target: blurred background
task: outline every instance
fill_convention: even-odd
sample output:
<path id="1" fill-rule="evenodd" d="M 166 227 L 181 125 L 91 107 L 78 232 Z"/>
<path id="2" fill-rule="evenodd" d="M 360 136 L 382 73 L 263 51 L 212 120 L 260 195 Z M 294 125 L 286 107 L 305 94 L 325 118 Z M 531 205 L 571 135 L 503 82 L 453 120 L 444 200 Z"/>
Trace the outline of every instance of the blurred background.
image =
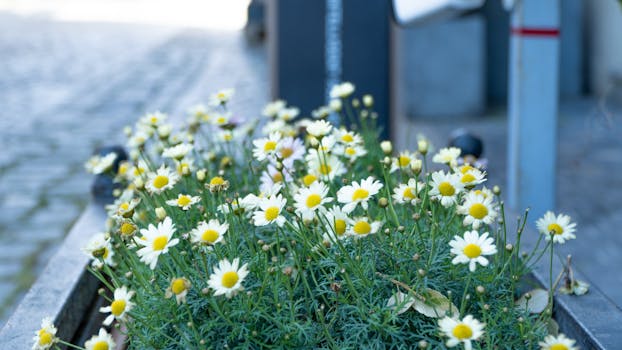
<path id="1" fill-rule="evenodd" d="M 536 200 L 572 215 L 579 224 L 578 240 L 564 247 L 573 254 L 576 267 L 618 304 L 622 306 L 622 275 L 602 273 L 622 264 L 622 237 L 617 232 L 622 223 L 622 178 L 618 175 L 622 169 L 622 9 L 617 0 L 562 0 L 552 13 L 553 23 L 540 29 L 516 14 L 520 1 L 467 1 L 476 5 L 458 10 L 444 6 L 451 1 L 420 0 L 438 9 L 411 17 L 399 26 L 396 22 L 396 5 L 387 0 L 354 1 L 345 0 L 0 0 L 0 326 L 54 253 L 88 201 L 92 178 L 83 170 L 83 164 L 98 146 L 124 143 L 122 129 L 147 112 L 160 110 L 181 121 L 189 107 L 204 102 L 218 88 L 235 88 L 234 113 L 246 119 L 258 117 L 262 106 L 272 98 L 283 98 L 309 116 L 312 109 L 329 102 L 327 90 L 339 81 L 353 81 L 359 94 L 372 93 L 385 136 L 394 140 L 396 150 L 416 148 L 417 135 L 424 134 L 439 148 L 446 146 L 453 130 L 463 128 L 484 142 L 484 157 L 490 161 L 489 184 L 506 186 L 512 169 L 508 163 L 508 145 L 528 146 L 525 140 L 551 137 L 550 147 L 532 162 L 546 162 L 553 182 Z M 534 104 L 535 108 L 526 138 L 514 137 L 516 130 L 509 121 L 521 110 L 508 91 L 521 91 L 533 77 L 547 89 Z M 554 43 L 535 50 L 535 65 L 516 67 L 526 49 L 511 51 L 511 46 L 530 36 L 547 37 L 526 39 Z M 586 242 L 599 246 L 599 255 L 578 248 Z"/>

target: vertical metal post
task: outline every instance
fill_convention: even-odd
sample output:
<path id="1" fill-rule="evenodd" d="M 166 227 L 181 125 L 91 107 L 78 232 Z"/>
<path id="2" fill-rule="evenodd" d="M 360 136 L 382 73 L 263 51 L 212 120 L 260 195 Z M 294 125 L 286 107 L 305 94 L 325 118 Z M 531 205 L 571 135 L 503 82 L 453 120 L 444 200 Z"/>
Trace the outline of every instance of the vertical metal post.
<path id="1" fill-rule="evenodd" d="M 557 130 L 559 63 L 559 40 L 560 0 L 518 0 L 511 17 L 510 71 L 509 88 L 509 121 L 508 198 L 510 206 L 518 209 L 530 207 L 532 218 L 540 217 L 546 210 L 554 209 L 556 188 Z"/>

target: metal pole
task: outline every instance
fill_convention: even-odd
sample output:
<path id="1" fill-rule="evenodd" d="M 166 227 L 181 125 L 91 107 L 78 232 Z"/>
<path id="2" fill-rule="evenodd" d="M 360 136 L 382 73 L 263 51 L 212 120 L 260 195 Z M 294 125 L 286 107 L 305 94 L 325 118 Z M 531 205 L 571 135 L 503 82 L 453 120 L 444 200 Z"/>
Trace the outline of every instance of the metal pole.
<path id="1" fill-rule="evenodd" d="M 518 0 L 512 12 L 511 22 L 510 67 L 509 98 L 508 197 L 510 206 L 517 209 L 531 207 L 531 218 L 537 218 L 547 210 L 554 210 L 556 189 L 557 131 L 559 63 L 559 44 L 560 0 Z"/>

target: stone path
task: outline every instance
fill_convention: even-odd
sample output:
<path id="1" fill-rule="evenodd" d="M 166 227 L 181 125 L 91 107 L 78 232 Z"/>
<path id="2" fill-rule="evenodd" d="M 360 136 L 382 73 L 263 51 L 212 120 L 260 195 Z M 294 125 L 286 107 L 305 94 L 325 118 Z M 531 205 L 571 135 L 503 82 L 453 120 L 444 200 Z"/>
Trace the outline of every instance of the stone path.
<path id="1" fill-rule="evenodd" d="M 236 104 L 242 107 L 236 111 L 243 116 L 253 116 L 267 100 L 267 77 L 263 47 L 248 47 L 239 32 L 213 32 L 130 25 L 86 23 L 64 23 L 0 13 L 0 326 L 52 254 L 88 200 L 91 178 L 83 169 L 83 164 L 97 146 L 123 142 L 122 128 L 146 112 L 158 110 L 179 116 L 193 104 L 206 101 L 209 94 L 219 88 L 232 87 L 236 89 Z"/>

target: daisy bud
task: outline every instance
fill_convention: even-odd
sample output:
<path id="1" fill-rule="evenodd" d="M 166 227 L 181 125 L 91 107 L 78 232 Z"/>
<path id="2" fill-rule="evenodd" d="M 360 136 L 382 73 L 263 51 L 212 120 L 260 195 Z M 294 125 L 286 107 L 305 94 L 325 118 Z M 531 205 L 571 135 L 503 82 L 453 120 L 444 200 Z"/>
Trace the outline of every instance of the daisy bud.
<path id="1" fill-rule="evenodd" d="M 426 155 L 428 151 L 429 147 L 429 144 L 427 140 L 423 139 L 421 140 L 419 140 L 417 144 L 418 146 L 418 150 L 422 155 Z"/>
<path id="2" fill-rule="evenodd" d="M 428 343 L 427 341 L 423 340 L 422 340 L 418 342 L 418 347 L 421 349 L 427 349 L 429 344 Z"/>
<path id="3" fill-rule="evenodd" d="M 498 196 L 501 194 L 501 190 L 499 186 L 495 185 L 493 188 L 493 193 Z"/>
<path id="4" fill-rule="evenodd" d="M 112 193 L 114 197 L 118 197 L 122 194 L 121 193 L 120 189 L 114 189 Z"/>
<path id="5" fill-rule="evenodd" d="M 517 321 L 520 323 L 524 322 L 524 318 L 522 317 L 518 317 Z"/>
<path id="6" fill-rule="evenodd" d="M 319 146 L 319 142 L 315 137 L 311 137 L 310 139 L 309 137 L 309 142 L 311 147 L 313 148 L 317 148 Z"/>
<path id="7" fill-rule="evenodd" d="M 129 279 L 130 278 L 131 278 L 133 274 L 132 271 L 129 271 L 125 273 L 125 277 Z"/>
<path id="8" fill-rule="evenodd" d="M 274 263 L 278 262 L 278 257 L 274 256 L 271 258 L 271 261 Z"/>
<path id="9" fill-rule="evenodd" d="M 362 100 L 365 107 L 369 108 L 373 106 L 374 102 L 373 96 L 371 95 L 367 94 L 363 96 Z"/>
<path id="10" fill-rule="evenodd" d="M 289 266 L 284 268 L 283 267 L 282 273 L 283 271 L 283 274 L 287 276 L 291 276 L 293 272 L 293 268 Z"/>
<path id="11" fill-rule="evenodd" d="M 131 150 L 129 155 L 130 159 L 135 161 L 139 158 L 140 152 L 138 150 L 132 149 L 134 150 Z"/>
<path id="12" fill-rule="evenodd" d="M 281 171 L 282 171 L 284 167 L 282 162 L 276 162 L 275 166 L 276 170 L 280 172 Z"/>
<path id="13" fill-rule="evenodd" d="M 209 294 L 209 288 L 203 288 L 201 291 L 202 294 L 205 295 Z"/>
<path id="14" fill-rule="evenodd" d="M 411 162 L 411 170 L 417 175 L 421 172 L 422 166 L 422 162 L 420 159 L 416 159 Z"/>
<path id="15" fill-rule="evenodd" d="M 424 277 L 426 275 L 426 271 L 423 269 L 418 269 L 418 274 L 422 277 Z"/>
<path id="16" fill-rule="evenodd" d="M 412 258 L 413 261 L 418 261 L 420 259 L 420 255 L 417 253 L 415 253 Z"/>
<path id="17" fill-rule="evenodd" d="M 172 126 L 170 125 L 162 125 L 157 128 L 158 135 L 161 139 L 165 139 L 169 137 L 171 133 L 172 129 Z"/>
<path id="18" fill-rule="evenodd" d="M 420 218 L 420 214 L 418 213 L 414 213 L 412 216 L 413 220 L 419 220 Z"/>
<path id="19" fill-rule="evenodd" d="M 513 245 L 508 243 L 505 247 L 506 251 L 511 252 L 513 249 Z"/>
<path id="20" fill-rule="evenodd" d="M 135 178 L 133 182 L 136 189 L 141 190 L 144 188 L 144 180 L 143 182 L 142 178 Z"/>
<path id="21" fill-rule="evenodd" d="M 355 98 L 355 99 L 352 100 L 352 106 L 355 108 L 359 108 L 360 106 L 360 102 L 359 100 Z"/>
<path id="22" fill-rule="evenodd" d="M 155 210 L 156 217 L 160 220 L 164 220 L 167 216 L 165 209 L 161 207 L 157 207 Z"/>
<path id="23" fill-rule="evenodd" d="M 390 233 L 390 229 L 386 228 L 388 229 L 384 229 L 384 233 L 385 235 L 389 235 Z"/>
<path id="24" fill-rule="evenodd" d="M 505 313 L 506 313 L 510 310 L 506 307 L 503 307 L 502 311 Z"/>
<path id="25" fill-rule="evenodd" d="M 529 293 L 525 293 L 524 297 L 525 297 L 526 300 L 530 300 L 532 297 L 533 296 Z"/>
<path id="26" fill-rule="evenodd" d="M 340 112 L 342 108 L 342 103 L 340 99 L 334 99 L 330 101 L 329 106 L 332 110 L 336 112 Z"/>
<path id="27" fill-rule="evenodd" d="M 262 247 L 262 249 L 265 253 L 266 252 L 270 250 L 270 246 L 266 244 L 265 243 Z"/>
<path id="28" fill-rule="evenodd" d="M 260 239 L 260 240 L 257 241 L 258 246 L 259 245 L 263 245 L 264 243 L 264 241 Z"/>
<path id="29" fill-rule="evenodd" d="M 285 253 L 287 251 L 286 248 L 282 247 L 278 250 L 282 253 Z"/>
<path id="30" fill-rule="evenodd" d="M 370 113 L 366 110 L 362 110 L 364 111 L 361 111 L 360 115 L 361 119 L 363 119 L 364 120 L 368 118 L 369 114 Z"/>
<path id="31" fill-rule="evenodd" d="M 389 157 L 385 157 L 383 160 L 383 164 L 388 167 L 391 165 L 391 158 Z"/>
<path id="32" fill-rule="evenodd" d="M 132 133 L 132 127 L 128 125 L 123 128 L 123 131 L 126 137 L 130 137 Z"/>
<path id="33" fill-rule="evenodd" d="M 389 203 L 387 199 L 388 198 L 382 197 L 378 200 L 378 204 L 381 208 L 385 208 L 387 207 Z"/>
<path id="34" fill-rule="evenodd" d="M 391 154 L 393 149 L 391 141 L 387 141 L 389 140 L 385 141 L 380 142 L 380 146 L 382 150 L 385 155 L 389 155 Z"/>
<path id="35" fill-rule="evenodd" d="M 105 292 L 106 292 L 104 288 L 99 288 L 98 290 L 98 294 L 101 295 L 105 294 Z"/>
<path id="36" fill-rule="evenodd" d="M 397 231 L 401 233 L 403 233 L 405 231 L 405 227 L 401 225 L 397 227 Z"/>
<path id="37" fill-rule="evenodd" d="M 479 285 L 476 288 L 476 292 L 479 294 L 484 294 L 485 292 L 485 288 L 483 286 Z"/>
<path id="38" fill-rule="evenodd" d="M 371 117 L 374 121 L 375 120 L 378 118 L 378 114 L 376 112 L 372 112 L 374 113 L 371 113 Z M 368 111 L 363 111 L 366 112 Z"/>
<path id="39" fill-rule="evenodd" d="M 205 169 L 201 169 L 196 172 L 196 176 L 198 181 L 203 182 L 205 180 L 206 176 L 206 171 Z"/>
<path id="40" fill-rule="evenodd" d="M 202 339 L 198 342 L 202 345 L 205 345 L 206 343 L 207 342 L 203 339 Z M 256 331 L 253 332 L 256 333 Z"/>
<path id="41" fill-rule="evenodd" d="M 522 258 L 524 259 L 528 257 L 528 253 L 526 252 L 522 252 L 521 255 Z"/>

